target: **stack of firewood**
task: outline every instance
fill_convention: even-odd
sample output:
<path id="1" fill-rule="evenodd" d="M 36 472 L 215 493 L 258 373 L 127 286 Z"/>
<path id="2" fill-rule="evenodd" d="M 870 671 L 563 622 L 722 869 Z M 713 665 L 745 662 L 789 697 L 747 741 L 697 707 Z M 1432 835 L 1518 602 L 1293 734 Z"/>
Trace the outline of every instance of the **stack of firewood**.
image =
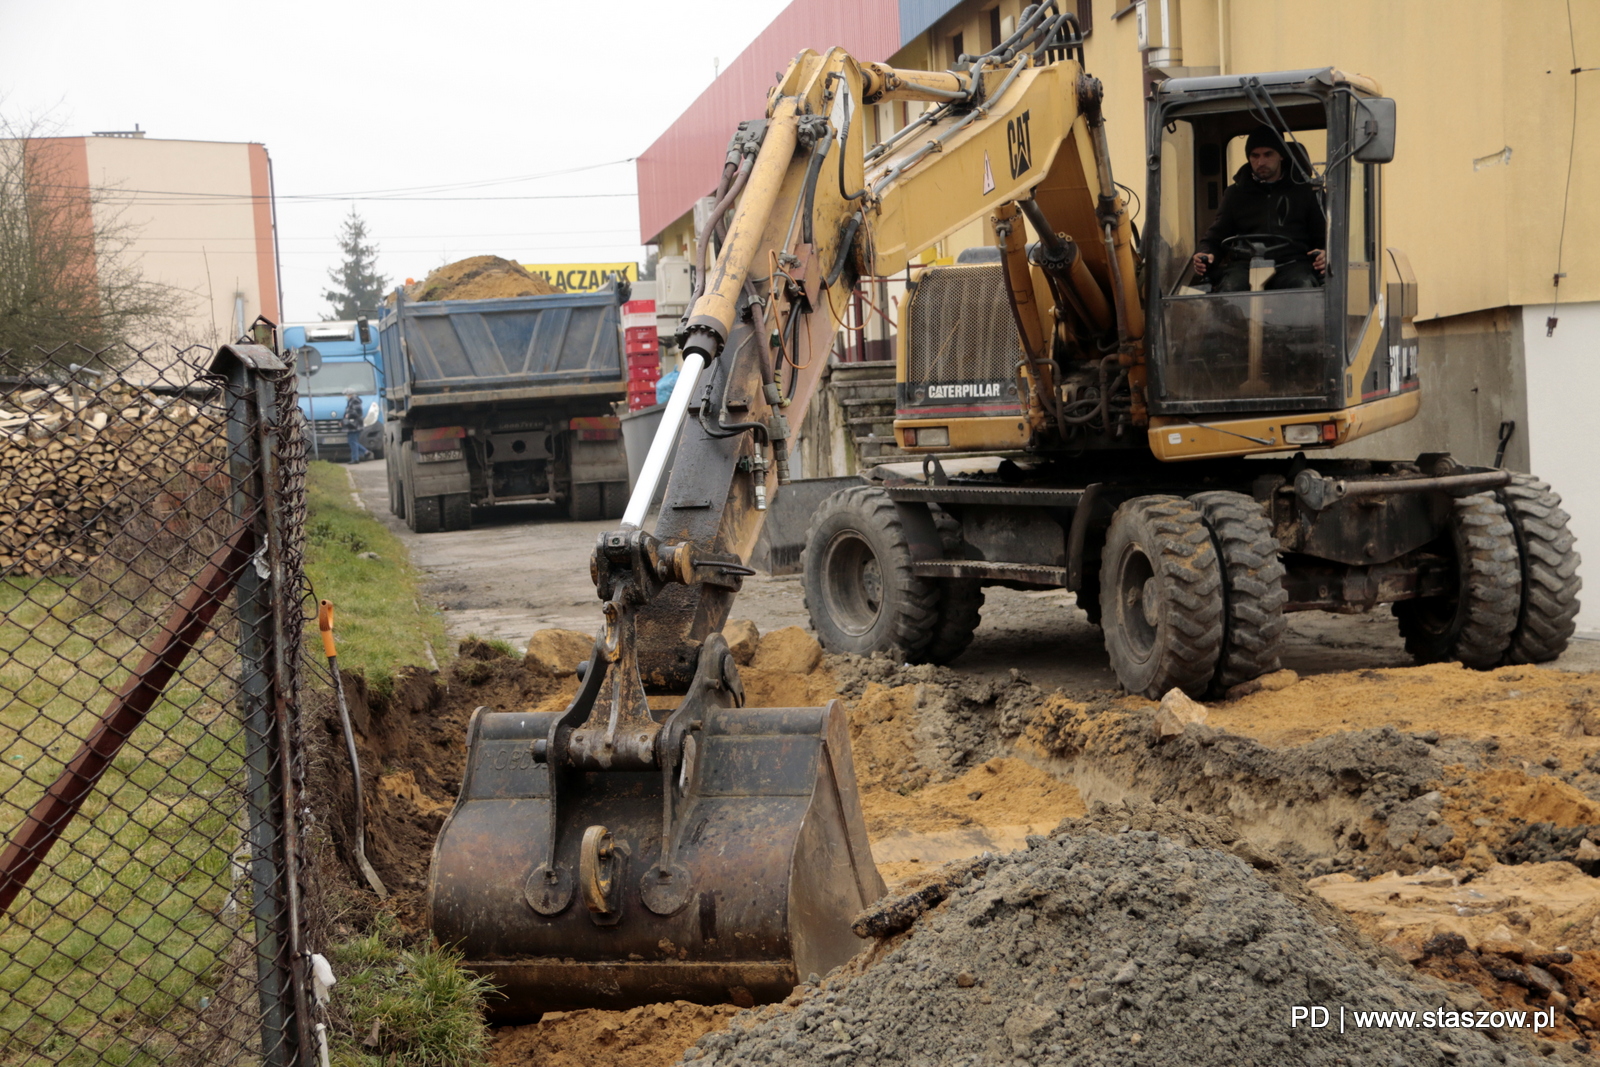
<path id="1" fill-rule="evenodd" d="M 93 389 L 53 386 L 0 393 L 0 574 L 41 575 L 79 571 L 99 557 L 118 535 L 151 537 L 166 534 L 182 539 L 226 502 L 226 427 L 216 411 L 194 397 L 162 395 L 121 382 Z"/>

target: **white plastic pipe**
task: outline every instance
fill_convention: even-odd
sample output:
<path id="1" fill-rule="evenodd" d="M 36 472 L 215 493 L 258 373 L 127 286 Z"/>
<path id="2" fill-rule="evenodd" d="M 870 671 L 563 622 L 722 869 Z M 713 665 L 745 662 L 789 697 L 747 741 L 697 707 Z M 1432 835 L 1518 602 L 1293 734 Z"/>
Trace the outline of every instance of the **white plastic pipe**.
<path id="1" fill-rule="evenodd" d="M 657 486 L 665 475 L 668 458 L 679 435 L 689 403 L 705 365 L 705 358 L 698 352 L 690 352 L 685 359 L 651 444 L 639 477 L 631 495 L 622 520 L 625 527 L 641 528 L 656 493 Z"/>

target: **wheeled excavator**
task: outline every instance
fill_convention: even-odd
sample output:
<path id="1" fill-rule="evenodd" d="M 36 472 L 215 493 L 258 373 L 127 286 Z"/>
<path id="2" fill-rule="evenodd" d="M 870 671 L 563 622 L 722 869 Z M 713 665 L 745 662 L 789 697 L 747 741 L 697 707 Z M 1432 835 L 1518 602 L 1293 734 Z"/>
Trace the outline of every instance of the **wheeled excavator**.
<path id="1" fill-rule="evenodd" d="M 806 596 L 827 647 L 945 659 L 970 636 L 982 582 L 1065 586 L 1099 608 L 1117 670 L 1130 689 L 1202 688 L 1267 667 L 1283 607 L 1412 603 L 1412 632 L 1446 655 L 1471 644 L 1486 657 L 1542 656 L 1562 634 L 1561 610 L 1525 606 L 1519 537 L 1553 549 L 1545 566 L 1559 573 L 1571 551 L 1543 487 L 1436 457 L 1384 465 L 1243 458 L 1352 440 L 1409 417 L 1417 407 L 1413 286 L 1401 255 L 1378 256 L 1377 163 L 1391 150 L 1392 113 L 1369 80 L 1331 70 L 1167 83 L 1152 114 L 1149 207 L 1162 226 L 1140 240 L 1111 172 L 1097 82 L 1084 73 L 1076 19 L 1048 4 L 1029 8 L 1010 39 L 949 71 L 904 71 L 832 51 L 802 51 L 770 92 L 766 113 L 735 130 L 699 245 L 704 257 L 679 337 L 685 361 L 619 528 L 600 535 L 591 562 L 604 617 L 572 703 L 560 712 L 478 710 L 470 722 L 464 784 L 436 842 L 427 898 L 432 931 L 506 994 L 490 1008 L 503 1021 L 577 1007 L 621 1007 L 671 999 L 747 1004 L 775 1000 L 857 952 L 851 917 L 885 891 L 868 848 L 842 708 L 750 708 L 722 631 L 772 497 L 789 481 L 789 440 L 820 385 L 845 299 L 858 278 L 889 275 L 972 220 L 991 220 L 994 252 L 918 274 L 900 328 L 900 440 L 927 455 L 925 475 L 847 489 L 818 510 L 807 549 Z M 1315 291 L 1209 295 L 1181 270 L 1185 228 L 1201 224 L 1232 137 L 1262 121 L 1297 132 L 1328 160 L 1314 176 L 1330 218 L 1329 284 Z M 899 101 L 929 105 L 917 121 L 869 149 L 862 107 Z M 937 457 L 954 452 L 1002 455 L 992 472 L 946 474 Z M 653 530 L 644 524 L 676 440 L 676 454 Z M 1259 239 L 1240 253 L 1262 260 L 1273 250 Z"/>

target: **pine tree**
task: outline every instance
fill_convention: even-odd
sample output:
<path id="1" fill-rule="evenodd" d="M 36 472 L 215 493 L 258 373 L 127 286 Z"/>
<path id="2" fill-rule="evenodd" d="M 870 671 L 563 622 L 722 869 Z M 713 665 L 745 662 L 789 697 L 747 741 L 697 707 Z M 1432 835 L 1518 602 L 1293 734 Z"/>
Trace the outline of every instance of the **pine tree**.
<path id="1" fill-rule="evenodd" d="M 324 291 L 323 296 L 333 307 L 332 319 L 355 319 L 359 314 L 375 312 L 383 299 L 387 278 L 376 273 L 377 246 L 369 242 L 366 224 L 353 207 L 341 227 L 339 242 L 344 259 L 340 267 L 329 271 L 329 277 L 336 287 Z"/>

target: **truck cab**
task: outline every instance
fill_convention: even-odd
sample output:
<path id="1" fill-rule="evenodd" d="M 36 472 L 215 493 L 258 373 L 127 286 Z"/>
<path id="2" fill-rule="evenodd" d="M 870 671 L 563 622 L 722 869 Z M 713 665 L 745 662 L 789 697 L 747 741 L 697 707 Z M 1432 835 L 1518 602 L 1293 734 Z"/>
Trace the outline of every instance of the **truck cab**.
<path id="1" fill-rule="evenodd" d="M 301 410 L 314 430 L 309 441 L 313 457 L 340 461 L 350 459 L 346 432 L 341 423 L 346 404 L 345 389 L 357 388 L 363 414 L 362 445 L 379 458 L 384 452 L 382 392 L 384 377 L 379 351 L 377 327 L 364 318 L 286 325 L 282 331 L 283 346 L 295 357 Z"/>

